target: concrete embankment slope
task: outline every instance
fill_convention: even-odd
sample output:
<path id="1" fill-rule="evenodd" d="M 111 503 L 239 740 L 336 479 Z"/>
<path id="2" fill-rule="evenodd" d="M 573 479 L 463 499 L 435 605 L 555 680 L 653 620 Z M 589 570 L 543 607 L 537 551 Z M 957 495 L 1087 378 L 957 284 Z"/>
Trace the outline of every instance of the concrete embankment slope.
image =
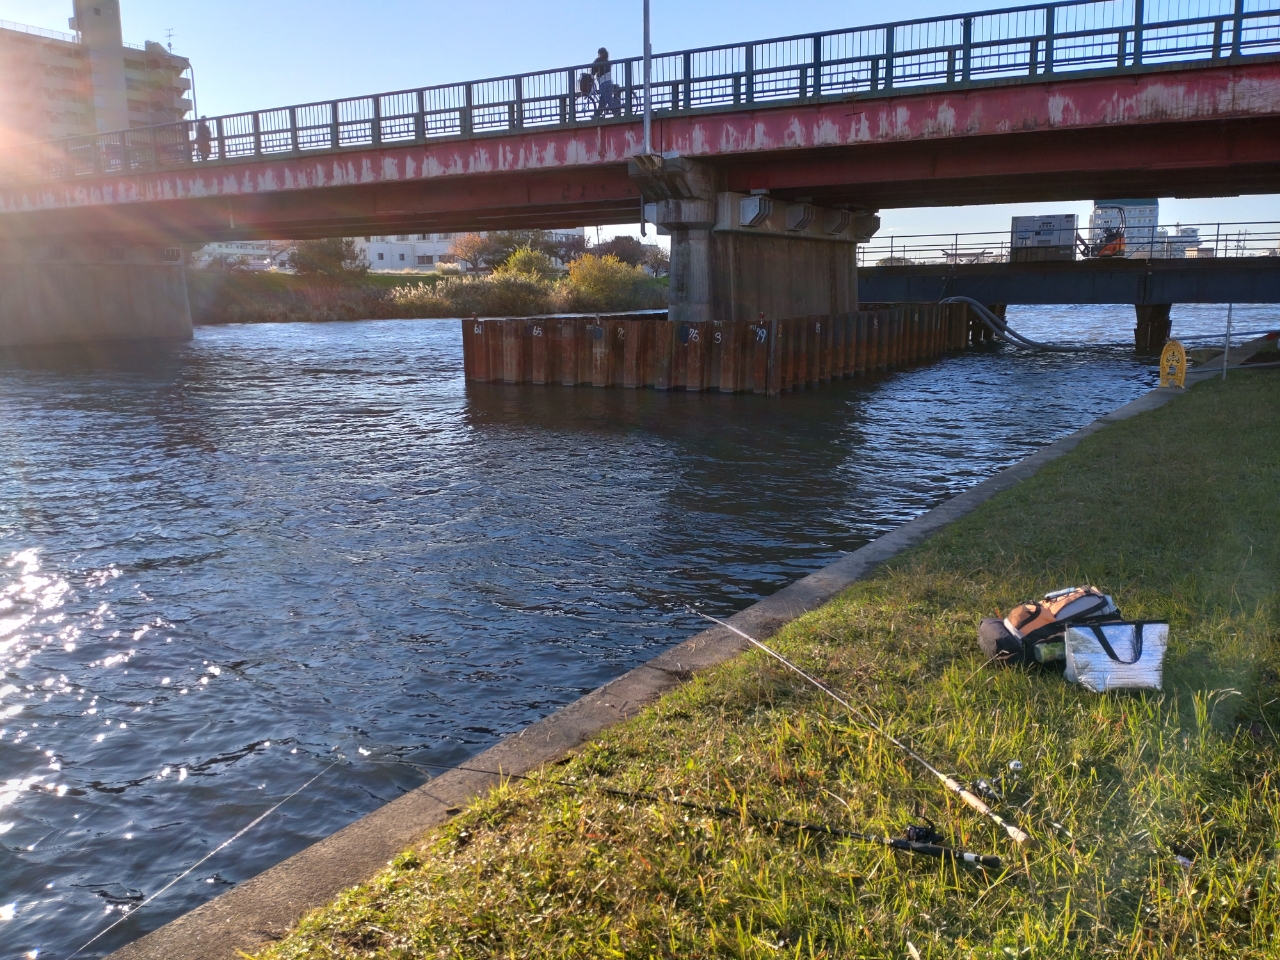
<path id="1" fill-rule="evenodd" d="M 209 903 L 111 955 L 116 960 L 233 960 L 239 951 L 255 951 L 287 934 L 303 914 L 328 902 L 342 890 L 375 876 L 392 858 L 500 783 L 496 775 L 457 770 L 446 773 Z M 474 758 L 467 765 L 474 769 L 522 775 L 559 759 L 611 727 L 634 716 L 699 672 L 724 663 L 743 651 L 743 642 L 721 627 L 697 635 Z M 769 637 L 799 616 L 823 605 L 885 561 L 922 542 L 1003 491 L 1008 491 L 1110 424 L 1162 406 L 1182 391 L 1157 389 L 1047 447 L 927 513 L 736 615 L 731 622 L 755 636 Z"/>

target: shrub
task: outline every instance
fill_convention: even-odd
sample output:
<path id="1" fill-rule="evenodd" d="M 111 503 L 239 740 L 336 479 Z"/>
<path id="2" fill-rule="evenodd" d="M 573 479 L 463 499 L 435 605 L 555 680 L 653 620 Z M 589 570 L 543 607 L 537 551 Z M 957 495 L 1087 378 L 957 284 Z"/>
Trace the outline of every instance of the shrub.
<path id="1" fill-rule="evenodd" d="M 552 289 L 548 284 L 527 274 L 505 271 L 486 277 L 448 277 L 431 286 L 423 283 L 396 288 L 390 293 L 398 316 L 407 317 L 524 316 L 550 312 Z"/>
<path id="2" fill-rule="evenodd" d="M 601 310 L 629 310 L 659 308 L 666 305 L 667 291 L 664 285 L 647 275 L 642 268 L 624 263 L 615 256 L 607 255 L 602 257 L 588 254 L 570 264 L 568 279 L 557 287 L 557 306 L 564 311 L 587 312 Z"/>
<path id="3" fill-rule="evenodd" d="M 308 275 L 338 279 L 351 279 L 364 276 L 370 267 L 351 238 L 333 238 L 297 242 L 288 259 L 289 265 L 298 275 Z"/>
<path id="4" fill-rule="evenodd" d="M 551 257 L 544 252 L 525 246 L 515 250 L 499 268 L 497 272 L 529 276 L 535 278 L 544 279 L 553 275 L 557 272 Z"/>

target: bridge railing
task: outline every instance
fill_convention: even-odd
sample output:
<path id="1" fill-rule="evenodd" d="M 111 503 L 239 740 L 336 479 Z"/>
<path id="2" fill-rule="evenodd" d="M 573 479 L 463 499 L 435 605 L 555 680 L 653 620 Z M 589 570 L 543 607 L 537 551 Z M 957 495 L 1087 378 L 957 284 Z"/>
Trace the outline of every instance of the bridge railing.
<path id="1" fill-rule="evenodd" d="M 894 266 L 951 264 L 1006 263 L 1015 260 L 1030 262 L 1047 259 L 1081 259 L 1085 254 L 1074 246 L 1066 256 L 1058 248 L 1012 247 L 1012 230 L 908 235 L 879 235 L 857 249 L 859 266 Z M 1253 257 L 1280 257 L 1280 222 L 1225 222 L 1221 223 L 1177 224 L 1130 228 L 1126 240 L 1124 257 L 1131 259 L 1189 259 Z M 1078 234 L 1085 243 L 1096 246 L 1103 240 L 1100 231 L 1084 226 Z"/>
<path id="2" fill-rule="evenodd" d="M 1140 71 L 1173 62 L 1230 62 L 1253 56 L 1280 54 L 1280 0 L 1075 0 L 810 34 L 662 54 L 653 58 L 653 108 L 660 115 L 896 93 L 929 88 L 952 89 L 990 81 L 1033 82 L 1090 71 Z M 0 164 L 0 180 L 64 180 L 284 155 L 306 156 L 329 151 L 581 125 L 637 116 L 643 112 L 642 61 L 635 58 L 613 62 L 610 74 L 618 95 L 612 105 L 581 93 L 579 84 L 589 65 L 209 118 L 209 138 L 203 141 L 196 120 L 49 142 L 10 151 Z"/>

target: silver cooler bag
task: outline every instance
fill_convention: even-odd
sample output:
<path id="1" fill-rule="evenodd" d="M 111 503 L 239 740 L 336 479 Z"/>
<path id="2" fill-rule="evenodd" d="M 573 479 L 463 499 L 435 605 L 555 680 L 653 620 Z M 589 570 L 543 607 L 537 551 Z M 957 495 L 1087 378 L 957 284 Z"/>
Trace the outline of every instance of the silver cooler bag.
<path id="1" fill-rule="evenodd" d="M 1169 628 L 1167 623 L 1147 622 L 1119 622 L 1112 624 L 1073 626 L 1068 628 L 1065 641 L 1065 678 L 1097 693 L 1113 689 L 1161 689 L 1164 659 L 1168 644 Z"/>

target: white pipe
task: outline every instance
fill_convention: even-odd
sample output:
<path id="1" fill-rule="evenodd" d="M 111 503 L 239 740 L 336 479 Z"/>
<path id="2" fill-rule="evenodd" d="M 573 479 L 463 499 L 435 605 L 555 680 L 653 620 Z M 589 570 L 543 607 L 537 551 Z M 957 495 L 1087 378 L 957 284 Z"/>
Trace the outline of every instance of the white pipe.
<path id="1" fill-rule="evenodd" d="M 644 63 L 643 67 L 644 75 L 644 120 L 643 124 L 644 152 L 646 156 L 652 154 L 652 112 L 651 79 L 652 53 L 650 25 L 650 0 L 644 0 L 643 5 L 643 47 Z"/>
<path id="2" fill-rule="evenodd" d="M 1048 344 L 1035 341 L 1021 335 L 1009 328 L 1007 324 L 993 313 L 983 304 L 969 297 L 957 296 L 944 299 L 940 303 L 966 303 L 975 311 L 984 324 L 996 334 L 999 338 L 1016 346 L 1024 346 L 1054 352 L 1082 352 L 1091 349 L 1087 346 L 1077 347 Z"/>

